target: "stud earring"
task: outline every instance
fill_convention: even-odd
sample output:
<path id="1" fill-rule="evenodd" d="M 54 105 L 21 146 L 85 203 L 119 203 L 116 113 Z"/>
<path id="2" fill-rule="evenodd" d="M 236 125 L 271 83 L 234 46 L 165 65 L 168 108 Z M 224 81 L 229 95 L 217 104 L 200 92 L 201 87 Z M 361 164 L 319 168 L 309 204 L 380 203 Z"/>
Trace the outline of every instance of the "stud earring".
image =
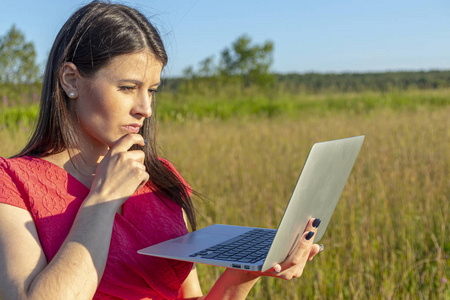
<path id="1" fill-rule="evenodd" d="M 70 92 L 69 92 L 68 96 L 73 99 L 74 98 L 76 98 L 76 93 L 72 91 Z"/>

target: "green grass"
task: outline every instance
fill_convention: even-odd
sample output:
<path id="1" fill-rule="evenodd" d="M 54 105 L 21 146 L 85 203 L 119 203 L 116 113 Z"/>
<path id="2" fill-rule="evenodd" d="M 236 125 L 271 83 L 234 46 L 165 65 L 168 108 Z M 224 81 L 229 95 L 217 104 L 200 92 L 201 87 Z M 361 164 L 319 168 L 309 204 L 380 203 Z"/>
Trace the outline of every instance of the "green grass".
<path id="1" fill-rule="evenodd" d="M 24 129 L 33 127 L 37 118 L 39 109 L 38 104 L 30 104 L 25 106 L 2 107 L 0 111 L 0 126 L 4 129 L 15 129 L 19 128 Z"/>
<path id="2" fill-rule="evenodd" d="M 279 116 L 290 116 L 297 117 L 301 114 L 306 113 L 320 114 L 345 111 L 347 113 L 365 113 L 382 108 L 388 108 L 394 110 L 411 110 L 446 107 L 450 104 L 450 89 L 442 89 L 438 90 L 412 90 L 391 92 L 387 93 L 377 92 L 351 93 L 303 94 L 296 94 L 273 92 L 249 91 L 245 96 L 239 95 L 230 98 L 230 94 L 206 95 L 163 94 L 157 98 L 159 119 L 164 120 L 176 120 L 180 121 L 196 119 L 218 119 L 225 120 L 250 116 L 270 117 Z"/>
<path id="3" fill-rule="evenodd" d="M 223 114 L 209 111 L 201 104 L 187 98 L 184 113 L 173 115 L 171 105 L 164 106 L 163 102 L 176 101 L 161 94 L 158 114 L 161 118 L 159 137 L 164 156 L 171 160 L 192 186 L 208 198 L 204 200 L 196 199 L 199 215 L 199 228 L 215 223 L 247 225 L 276 228 L 311 144 L 319 141 L 365 134 L 366 140 L 322 242 L 326 250 L 308 264 L 301 279 L 286 281 L 270 278 L 262 278 L 252 291 L 248 299 L 450 299 L 450 207 L 449 203 L 450 189 L 450 123 L 449 90 L 410 91 L 382 94 L 373 93 L 326 95 L 305 95 L 291 96 L 291 103 L 282 95 L 272 102 L 286 103 L 272 115 L 263 111 L 261 103 L 255 100 L 254 105 L 239 106 L 243 99 L 218 99 L 216 105 L 236 108 L 215 108 Z M 21 147 L 30 131 L 23 123 L 0 129 L 0 156 L 10 156 Z M 223 269 L 199 264 L 200 279 L 205 293 L 212 285 Z"/>
<path id="4" fill-rule="evenodd" d="M 225 120 L 250 117 L 273 117 L 280 116 L 296 118 L 304 114 L 317 114 L 321 115 L 338 112 L 344 112 L 354 114 L 367 113 L 382 108 L 388 108 L 392 110 L 405 110 L 414 111 L 422 109 L 438 109 L 450 105 L 450 89 L 440 89 L 436 90 L 410 90 L 385 93 L 379 92 L 352 93 L 302 94 L 275 93 L 271 94 L 256 90 L 247 91 L 245 96 L 239 95 L 230 98 L 230 93 L 220 93 L 214 96 L 202 95 L 189 95 L 162 93 L 157 97 L 156 102 L 159 120 L 166 121 L 175 121 L 215 119 Z M 30 127 L 34 122 L 38 113 L 38 103 L 32 103 L 21 106 L 3 107 L 0 111 L 0 126 L 12 129 L 20 127 Z"/>

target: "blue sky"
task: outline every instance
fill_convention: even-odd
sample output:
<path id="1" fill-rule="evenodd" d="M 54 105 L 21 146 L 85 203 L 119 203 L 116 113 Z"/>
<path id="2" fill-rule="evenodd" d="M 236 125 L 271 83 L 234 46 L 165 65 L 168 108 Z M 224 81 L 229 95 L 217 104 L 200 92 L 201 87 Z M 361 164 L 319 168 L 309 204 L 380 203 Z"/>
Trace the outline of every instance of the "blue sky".
<path id="1" fill-rule="evenodd" d="M 256 44 L 271 39 L 275 44 L 273 71 L 282 73 L 293 72 L 361 72 L 411 70 L 450 69 L 450 0 L 444 0 L 280 0 L 230 0 L 226 1 L 196 0 L 171 0 L 161 1 L 121 1 L 140 9 L 149 16 L 162 34 L 171 61 L 165 71 L 165 76 L 179 76 L 187 66 L 197 67 L 199 62 L 212 54 L 218 62 L 221 50 L 229 46 L 239 35 L 248 34 Z M 26 36 L 27 40 L 34 42 L 40 63 L 44 63 L 46 56 L 57 33 L 70 14 L 87 1 L 37 0 L 0 0 L 2 9 L 0 13 L 0 35 L 4 35 L 14 22 Z"/>

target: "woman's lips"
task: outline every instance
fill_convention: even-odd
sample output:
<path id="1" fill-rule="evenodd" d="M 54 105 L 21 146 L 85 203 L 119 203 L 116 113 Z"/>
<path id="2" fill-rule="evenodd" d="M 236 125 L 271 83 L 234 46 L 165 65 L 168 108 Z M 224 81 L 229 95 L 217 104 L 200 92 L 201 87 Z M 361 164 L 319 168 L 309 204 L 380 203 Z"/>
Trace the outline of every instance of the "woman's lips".
<path id="1" fill-rule="evenodd" d="M 130 133 L 131 133 L 135 134 L 139 132 L 141 126 L 136 124 L 128 124 L 130 125 L 125 125 L 124 128 Z"/>

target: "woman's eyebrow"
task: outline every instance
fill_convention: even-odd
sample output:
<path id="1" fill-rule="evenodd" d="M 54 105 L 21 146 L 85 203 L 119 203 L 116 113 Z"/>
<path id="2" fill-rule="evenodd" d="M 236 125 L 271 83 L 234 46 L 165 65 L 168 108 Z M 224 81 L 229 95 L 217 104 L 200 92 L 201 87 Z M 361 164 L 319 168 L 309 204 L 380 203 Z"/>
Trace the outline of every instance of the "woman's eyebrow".
<path id="1" fill-rule="evenodd" d="M 142 81 L 133 79 L 120 79 L 119 82 L 126 82 L 133 83 L 138 85 L 142 85 L 143 83 Z M 162 82 L 158 82 L 156 83 L 151 85 L 151 87 L 156 87 L 160 85 L 161 83 Z"/>
<path id="2" fill-rule="evenodd" d="M 120 79 L 119 82 L 128 82 L 140 85 L 141 83 L 142 85 L 142 82 L 138 80 L 130 79 Z"/>

